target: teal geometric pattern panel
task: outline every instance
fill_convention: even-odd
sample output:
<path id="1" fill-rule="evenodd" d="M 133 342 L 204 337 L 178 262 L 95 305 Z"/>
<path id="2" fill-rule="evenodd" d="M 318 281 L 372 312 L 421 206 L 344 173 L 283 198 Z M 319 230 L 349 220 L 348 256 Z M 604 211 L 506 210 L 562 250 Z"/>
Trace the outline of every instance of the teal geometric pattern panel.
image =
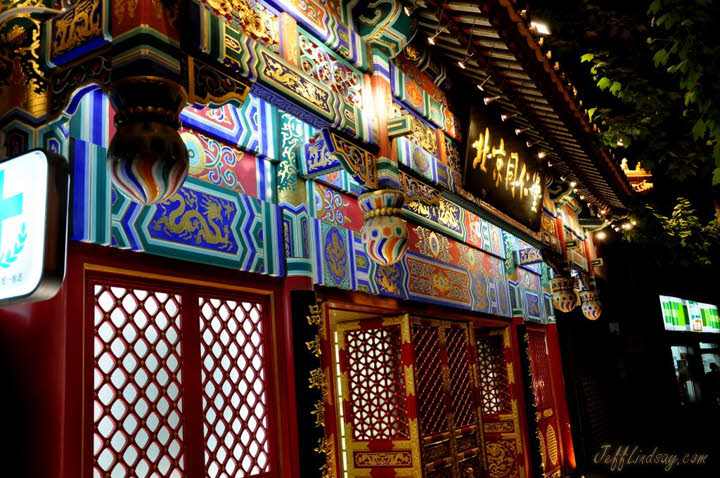
<path id="1" fill-rule="evenodd" d="M 110 245 L 111 241 L 110 207 L 111 185 L 106 164 L 107 148 L 78 139 L 71 139 L 69 156 L 72 170 L 70 213 L 70 239 L 104 245 Z"/>
<path id="2" fill-rule="evenodd" d="M 183 110 L 180 115 L 183 125 L 230 145 L 257 154 L 260 159 L 267 159 L 271 161 L 279 160 L 278 139 L 278 128 L 277 109 L 269 103 L 250 94 L 240 108 L 229 103 L 217 108 L 201 107 L 188 107 Z"/>

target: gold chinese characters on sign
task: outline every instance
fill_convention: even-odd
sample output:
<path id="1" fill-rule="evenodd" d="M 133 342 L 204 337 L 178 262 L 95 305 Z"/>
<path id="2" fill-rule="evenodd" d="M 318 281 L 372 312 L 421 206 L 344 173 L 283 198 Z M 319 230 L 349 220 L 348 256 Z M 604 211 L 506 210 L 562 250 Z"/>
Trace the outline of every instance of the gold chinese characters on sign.
<path id="1" fill-rule="evenodd" d="M 477 169 L 483 174 L 491 175 L 495 188 L 501 188 L 510 193 L 511 197 L 520 201 L 530 197 L 530 210 L 534 213 L 538 212 L 542 193 L 540 172 L 530 171 L 526 163 L 520 160 L 518 152 L 508 152 L 505 147 L 504 139 L 500 138 L 496 146 L 492 146 L 492 140 L 489 128 L 485 128 L 484 134 L 479 135 L 472 145 L 476 152 L 472 164 L 473 171 Z"/>

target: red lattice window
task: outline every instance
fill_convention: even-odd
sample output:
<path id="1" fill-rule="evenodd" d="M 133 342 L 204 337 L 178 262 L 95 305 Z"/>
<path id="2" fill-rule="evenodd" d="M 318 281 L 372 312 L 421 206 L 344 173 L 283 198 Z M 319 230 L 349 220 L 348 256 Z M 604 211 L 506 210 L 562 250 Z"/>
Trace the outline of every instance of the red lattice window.
<path id="1" fill-rule="evenodd" d="M 345 336 L 345 347 L 347 355 L 349 399 L 351 409 L 349 414 L 351 420 L 354 440 L 360 441 L 385 439 L 396 440 L 409 438 L 409 421 L 407 413 L 404 370 L 401 355 L 401 329 L 399 325 L 346 331 Z"/>
<path id="2" fill-rule="evenodd" d="M 162 292 L 120 287 L 97 283 L 93 285 L 94 301 L 94 463 L 93 476 L 98 477 L 182 477 L 184 468 L 183 458 L 182 363 L 181 299 L 179 295 Z"/>
<path id="3" fill-rule="evenodd" d="M 467 333 L 464 328 L 454 327 L 446 327 L 445 332 L 446 345 L 450 383 L 450 395 L 455 427 L 465 427 L 475 424 L 476 410 L 473 395 L 473 385 L 469 358 L 468 353 Z"/>
<path id="4" fill-rule="evenodd" d="M 263 308 L 259 303 L 200 297 L 199 301 L 200 321 L 204 425 L 206 469 L 209 477 L 250 476 L 268 472 L 270 468 L 265 367 L 265 352 L 263 346 Z"/>
<path id="5" fill-rule="evenodd" d="M 532 378 L 536 401 L 536 405 L 539 410 L 543 410 L 552 407 L 553 401 L 549 359 L 546 346 L 545 335 L 541 332 L 528 331 L 528 344 L 531 366 Z"/>
<path id="6" fill-rule="evenodd" d="M 424 436 L 425 435 L 447 431 L 448 427 L 447 418 L 447 406 L 442 375 L 442 363 L 440 353 L 439 329 L 437 327 L 418 324 L 413 324 L 413 333 L 414 347 L 416 358 L 415 366 L 418 408 L 418 414 Z"/>
<path id="7" fill-rule="evenodd" d="M 476 337 L 476 344 L 478 363 L 478 374 L 481 399 L 481 408 L 483 415 L 490 414 L 502 414 L 511 412 L 511 391 L 507 371 L 507 366 L 504 360 L 503 347 L 503 337 L 499 335 L 478 335 Z"/>

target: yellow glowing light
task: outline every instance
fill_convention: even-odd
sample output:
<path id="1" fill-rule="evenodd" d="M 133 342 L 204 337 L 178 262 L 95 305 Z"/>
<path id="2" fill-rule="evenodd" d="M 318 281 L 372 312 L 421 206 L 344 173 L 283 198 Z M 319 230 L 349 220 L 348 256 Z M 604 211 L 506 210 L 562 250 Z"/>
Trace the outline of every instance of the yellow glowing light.
<path id="1" fill-rule="evenodd" d="M 534 30 L 537 34 L 542 35 L 550 35 L 551 33 L 547 24 L 543 22 L 537 21 L 532 21 L 530 26 L 532 30 Z"/>

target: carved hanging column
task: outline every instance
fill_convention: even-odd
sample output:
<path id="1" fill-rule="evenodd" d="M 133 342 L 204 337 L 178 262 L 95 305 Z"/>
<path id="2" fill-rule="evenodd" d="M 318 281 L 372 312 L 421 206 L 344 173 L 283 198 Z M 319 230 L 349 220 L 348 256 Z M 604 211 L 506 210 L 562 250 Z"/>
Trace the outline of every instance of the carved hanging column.
<path id="1" fill-rule="evenodd" d="M 392 92 L 390 80 L 390 60 L 399 54 L 415 33 L 411 20 L 404 12 L 402 3 L 395 0 L 374 2 L 368 9 L 359 16 L 360 32 L 370 47 L 373 69 L 371 80 L 374 116 L 373 127 L 379 150 L 376 162 L 377 168 L 377 186 L 379 190 L 360 195 L 359 202 L 364 214 L 365 222 L 362 229 L 362 239 L 369 257 L 375 262 L 384 266 L 392 265 L 401 260 L 408 247 L 408 231 L 406 222 L 402 216 L 402 207 L 408 198 L 402 190 L 398 168 L 397 153 L 393 150 L 388 132 L 388 124 L 392 107 Z"/>

